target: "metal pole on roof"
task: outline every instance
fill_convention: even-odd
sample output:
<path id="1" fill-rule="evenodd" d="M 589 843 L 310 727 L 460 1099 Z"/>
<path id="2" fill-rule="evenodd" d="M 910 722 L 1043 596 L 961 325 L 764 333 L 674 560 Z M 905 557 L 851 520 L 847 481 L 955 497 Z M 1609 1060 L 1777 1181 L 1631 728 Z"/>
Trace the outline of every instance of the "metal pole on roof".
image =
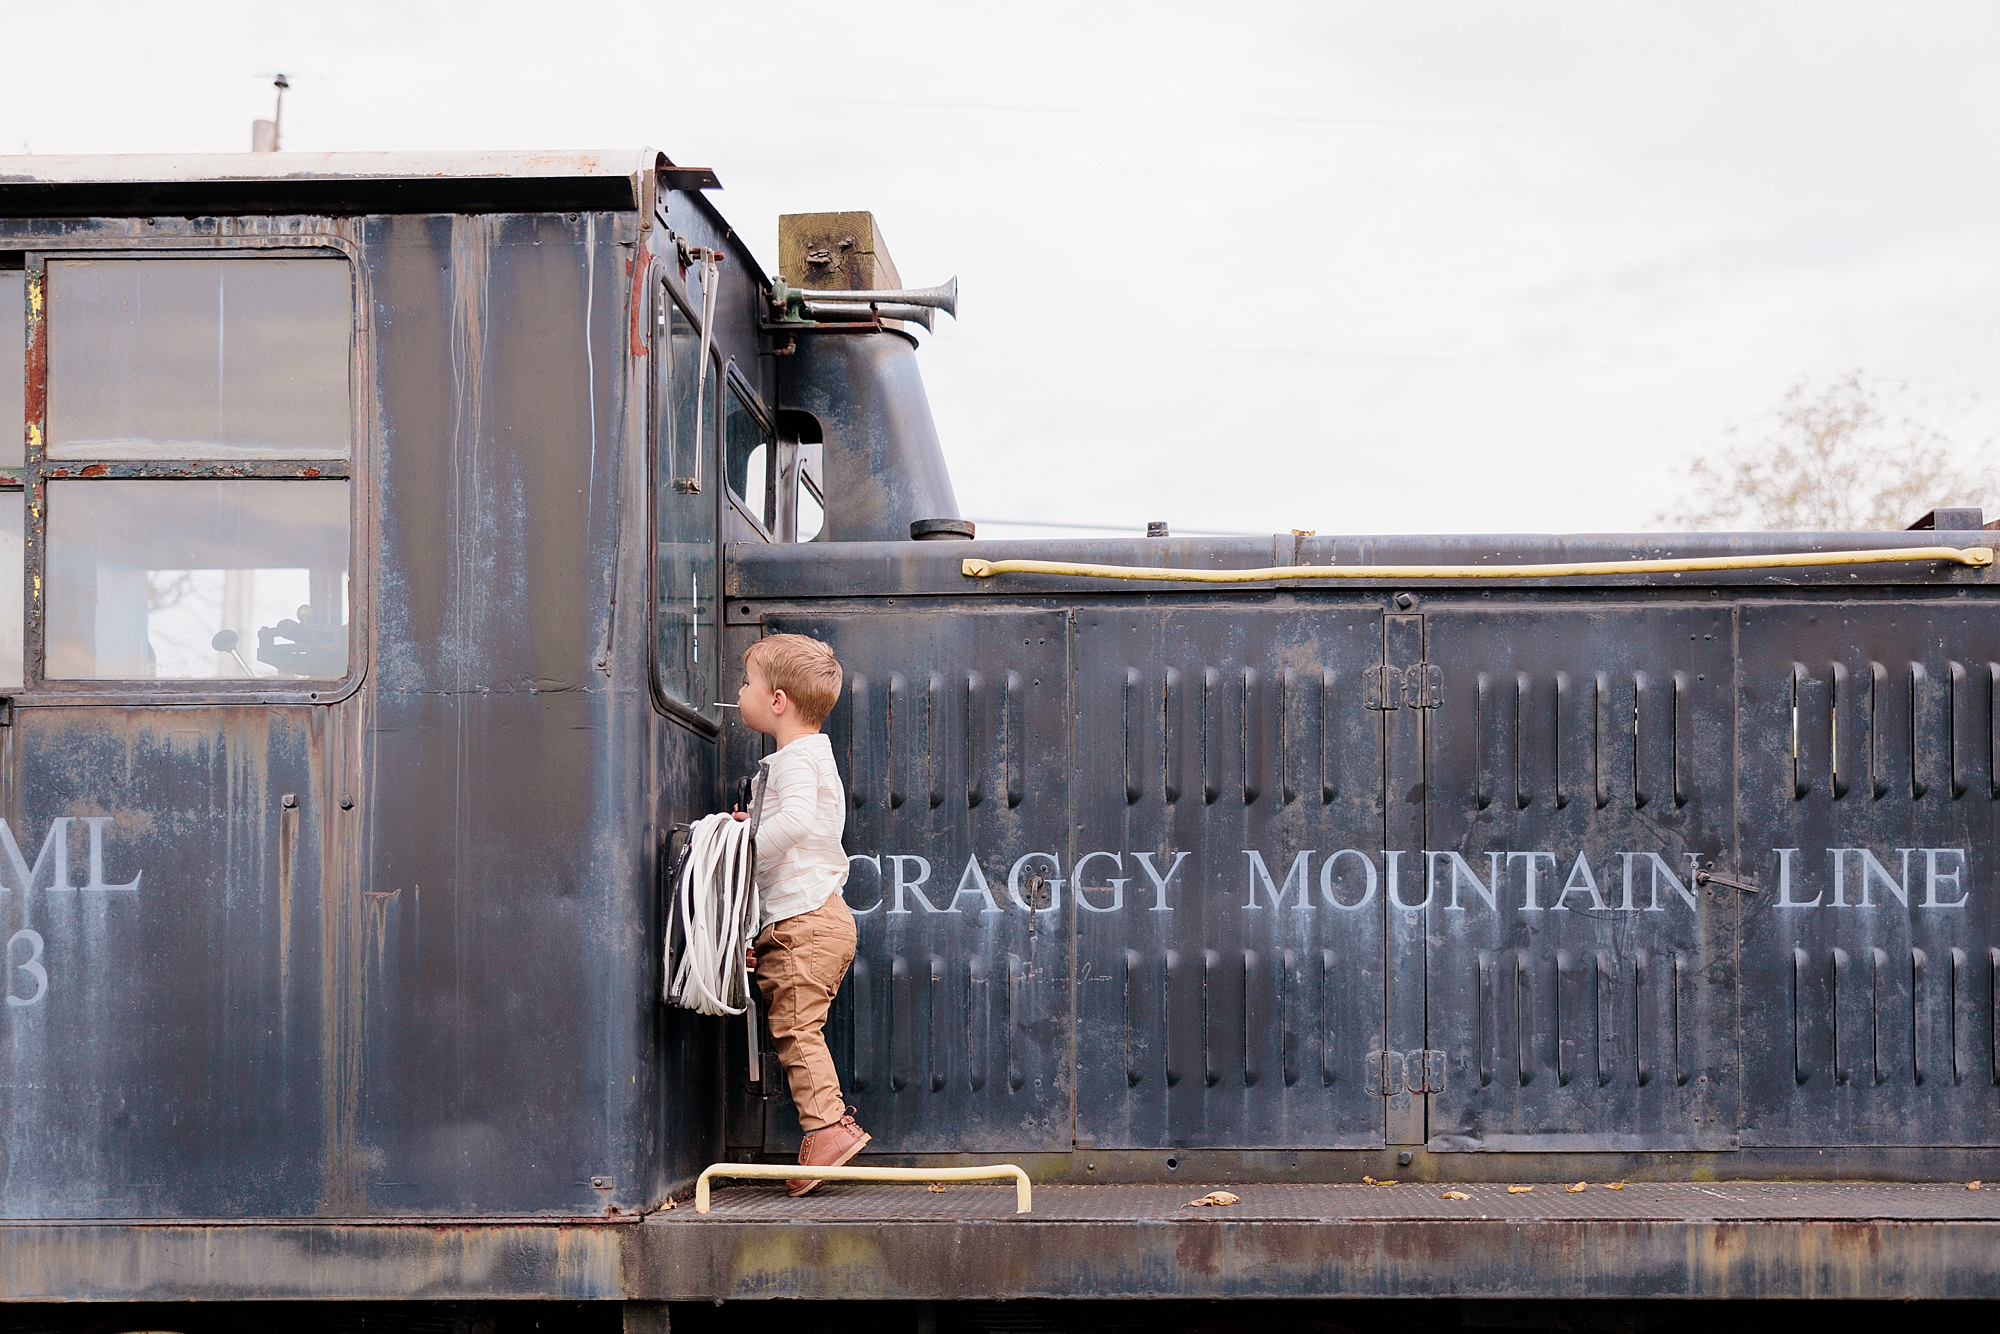
<path id="1" fill-rule="evenodd" d="M 280 72 L 275 75 L 273 83 L 277 91 L 276 107 L 273 118 L 253 120 L 252 152 L 279 152 L 283 99 L 284 93 L 289 87 L 289 81 L 284 73 Z"/>

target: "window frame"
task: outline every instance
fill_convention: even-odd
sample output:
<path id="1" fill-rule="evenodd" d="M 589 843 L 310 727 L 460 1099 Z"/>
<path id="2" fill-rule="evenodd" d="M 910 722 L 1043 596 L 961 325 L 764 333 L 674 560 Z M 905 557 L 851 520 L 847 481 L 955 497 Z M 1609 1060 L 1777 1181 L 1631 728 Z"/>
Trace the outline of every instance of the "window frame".
<path id="1" fill-rule="evenodd" d="M 671 407 L 659 369 L 665 364 L 671 377 L 671 329 L 664 336 L 659 327 L 664 308 L 653 305 L 657 299 L 673 303 L 698 337 L 702 328 L 698 307 L 669 264 L 655 255 L 646 276 L 646 352 L 645 487 L 647 598 L 647 639 L 646 670 L 649 694 L 657 711 L 709 740 L 720 739 L 722 722 L 667 694 L 662 681 L 659 612 L 659 489 L 661 482 L 660 430 Z M 704 445 L 704 476 L 697 479 L 710 499 L 710 518 L 717 573 L 714 594 L 716 640 L 719 654 L 724 616 L 720 584 L 722 557 L 722 516 L 731 499 L 724 475 L 724 416 L 719 395 L 727 390 L 726 365 L 718 345 L 710 338 L 710 383 L 718 394 L 710 438 Z M 727 689 L 718 659 L 717 691 Z"/>
<path id="2" fill-rule="evenodd" d="M 726 388 L 735 394 L 756 419 L 766 438 L 764 493 L 770 513 L 762 516 L 753 512 L 748 498 L 737 495 L 729 485 L 726 456 L 720 471 L 722 488 L 737 513 L 751 522 L 756 532 L 768 543 L 775 544 L 778 477 L 777 473 L 778 437 L 773 414 L 765 406 L 760 395 L 732 357 L 725 367 Z M 719 418 L 718 426 L 724 452 L 728 449 L 727 410 Z"/>
<path id="3" fill-rule="evenodd" d="M 129 236 L 26 237 L 0 245 L 25 252 L 26 322 L 25 449 L 19 488 L 0 480 L 0 489 L 24 492 L 24 686 L 14 702 L 37 705 L 334 703 L 355 693 L 366 677 L 372 579 L 372 466 L 376 437 L 373 389 L 366 371 L 370 341 L 368 270 L 359 245 L 332 233 L 299 232 L 269 237 Z M 349 454 L 347 459 L 51 460 L 47 458 L 48 345 L 47 265 L 53 261 L 120 259 L 221 259 L 248 262 L 265 257 L 342 259 L 348 270 L 352 303 L 348 362 Z M 52 480 L 80 486 L 98 480 L 254 480 L 345 481 L 348 489 L 348 663 L 345 675 L 330 679 L 49 679 L 46 674 L 47 488 Z"/>

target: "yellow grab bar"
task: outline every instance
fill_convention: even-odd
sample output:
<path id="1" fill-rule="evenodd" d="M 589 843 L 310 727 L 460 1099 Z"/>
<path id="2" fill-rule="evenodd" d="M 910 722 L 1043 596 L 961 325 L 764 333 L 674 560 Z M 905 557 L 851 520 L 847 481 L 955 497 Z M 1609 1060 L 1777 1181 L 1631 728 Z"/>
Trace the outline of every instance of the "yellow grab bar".
<path id="1" fill-rule="evenodd" d="M 1031 1184 L 1025 1170 L 1014 1164 L 948 1168 L 834 1167 L 807 1168 L 796 1164 L 751 1164 L 715 1163 L 701 1172 L 696 1185 L 695 1210 L 704 1214 L 711 1212 L 711 1177 L 754 1179 L 845 1180 L 861 1181 L 930 1182 L 1014 1179 L 1016 1187 L 1016 1214 L 1032 1212 Z"/>
<path id="2" fill-rule="evenodd" d="M 1991 547 L 1932 546 L 1826 552 L 1509 565 L 1393 565 L 1281 566 L 1235 570 L 1113 565 L 1018 559 L 991 561 L 971 557 L 962 561 L 962 574 L 973 579 L 1020 573 L 1123 580 L 1228 584 L 1344 579 L 1398 581 L 1432 579 L 1467 580 L 1523 579 L 1790 568 L 1936 561 L 1983 568 L 1994 563 Z"/>

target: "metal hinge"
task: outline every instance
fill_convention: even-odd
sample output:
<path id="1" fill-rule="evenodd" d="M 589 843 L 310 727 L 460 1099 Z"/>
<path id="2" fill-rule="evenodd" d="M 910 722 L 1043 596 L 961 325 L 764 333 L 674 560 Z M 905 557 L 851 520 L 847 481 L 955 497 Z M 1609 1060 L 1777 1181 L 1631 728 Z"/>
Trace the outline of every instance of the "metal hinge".
<path id="1" fill-rule="evenodd" d="M 1410 666 L 1404 677 L 1404 697 L 1408 707 L 1419 709 L 1432 709 L 1441 707 L 1443 700 L 1442 671 L 1441 666 L 1423 663 Z"/>
<path id="2" fill-rule="evenodd" d="M 1378 664 L 1364 669 L 1363 675 L 1364 697 L 1364 707 L 1371 710 L 1389 711 L 1399 708 L 1402 689 L 1402 672 L 1398 669 Z"/>
<path id="3" fill-rule="evenodd" d="M 1364 1059 L 1364 1093 L 1373 1096 L 1389 1097 L 1404 1091 L 1404 1055 L 1399 1052 L 1380 1050 L 1368 1053 Z"/>
<path id="4" fill-rule="evenodd" d="M 1389 711 L 1405 706 L 1416 709 L 1431 709 L 1441 707 L 1443 698 L 1441 666 L 1419 663 L 1405 670 L 1386 665 L 1377 665 L 1366 668 L 1363 673 L 1364 707 L 1373 710 Z"/>
<path id="5" fill-rule="evenodd" d="M 1420 1049 L 1406 1053 L 1382 1050 L 1368 1053 L 1364 1060 L 1364 1094 L 1389 1098 L 1405 1091 L 1417 1094 L 1444 1092 L 1446 1080 L 1446 1057 L 1442 1050 Z"/>

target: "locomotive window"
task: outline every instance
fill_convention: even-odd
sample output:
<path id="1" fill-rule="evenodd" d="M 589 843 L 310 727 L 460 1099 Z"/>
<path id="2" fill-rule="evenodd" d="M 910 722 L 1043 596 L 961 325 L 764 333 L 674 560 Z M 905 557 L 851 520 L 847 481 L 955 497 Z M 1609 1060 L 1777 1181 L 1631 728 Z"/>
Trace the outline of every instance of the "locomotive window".
<path id="1" fill-rule="evenodd" d="M 17 269 L 0 269 L 0 691 L 20 690 L 24 682 L 24 497 L 21 487 L 25 433 L 24 410 L 26 308 L 24 271 Z"/>
<path id="2" fill-rule="evenodd" d="M 662 286 L 655 326 L 655 440 L 656 666 L 661 693 L 711 722 L 717 721 L 718 651 L 715 547 L 719 500 L 704 479 L 715 475 L 717 402 L 726 391 L 718 367 L 712 359 L 705 384 L 698 384 L 700 341 L 698 326 Z"/>
<path id="3" fill-rule="evenodd" d="M 729 390 L 725 423 L 726 472 L 730 488 L 768 532 L 775 524 L 775 492 L 772 475 L 774 462 L 773 434 L 756 411 L 746 401 L 739 387 L 732 380 Z"/>
<path id="4" fill-rule="evenodd" d="M 47 264 L 48 356 L 47 453 L 52 459 L 347 458 L 350 438 L 349 379 L 352 302 L 348 265 L 338 258 L 52 260 Z"/>
<path id="5" fill-rule="evenodd" d="M 813 489 L 811 483 L 802 477 L 799 482 L 797 505 L 797 542 L 809 542 L 817 539 L 824 525 L 824 506 L 819 496 Z"/>
<path id="6" fill-rule="evenodd" d="M 46 675 L 53 679 L 336 679 L 346 675 L 348 660 L 348 482 L 341 480 L 106 480 L 55 480 L 48 485 Z"/>

